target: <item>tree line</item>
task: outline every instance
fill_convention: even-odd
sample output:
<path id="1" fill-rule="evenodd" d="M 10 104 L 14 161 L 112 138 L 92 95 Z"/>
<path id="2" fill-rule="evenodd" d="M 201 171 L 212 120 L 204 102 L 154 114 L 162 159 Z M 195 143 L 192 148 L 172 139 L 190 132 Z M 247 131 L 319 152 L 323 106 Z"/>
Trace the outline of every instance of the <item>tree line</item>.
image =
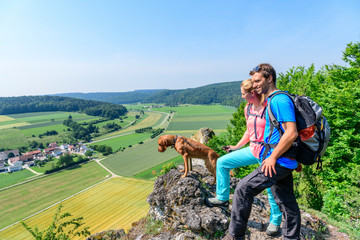
<path id="1" fill-rule="evenodd" d="M 178 104 L 212 104 L 217 103 L 223 105 L 238 107 L 243 100 L 241 97 L 240 87 L 241 81 L 233 81 L 235 82 L 218 83 L 196 88 L 180 90 L 165 90 L 158 93 L 143 100 L 144 103 L 163 103 L 170 106 L 175 106 Z"/>
<path id="2" fill-rule="evenodd" d="M 78 112 L 84 113 L 88 115 L 97 116 L 114 119 L 124 115 L 127 113 L 126 107 L 117 104 L 107 103 L 91 100 L 85 100 L 65 97 L 53 96 L 22 96 L 20 97 L 0 97 L 0 114 L 2 115 L 22 113 L 35 112 L 57 111 Z"/>
<path id="3" fill-rule="evenodd" d="M 331 138 L 326 153 L 322 158 L 323 162 L 323 171 L 318 171 L 315 166 L 304 166 L 302 173 L 294 173 L 294 189 L 299 203 L 303 206 L 323 212 L 329 217 L 347 225 L 356 234 L 360 237 L 360 184 L 359 180 L 360 172 L 360 49 L 360 42 L 348 44 L 343 54 L 343 59 L 350 66 L 326 65 L 316 71 L 314 65 L 308 67 L 300 66 L 291 68 L 285 73 L 280 73 L 277 79 L 277 87 L 290 93 L 309 96 L 323 108 L 323 113 L 331 127 Z M 246 121 L 244 115 L 244 108 L 246 103 L 242 103 L 233 116 L 227 129 L 227 135 L 223 137 L 216 137 L 211 140 L 209 145 L 222 155 L 226 153 L 220 147 L 229 144 L 235 145 L 241 138 L 246 129 Z M 237 177 L 244 177 L 257 166 L 243 167 L 237 171 Z"/>

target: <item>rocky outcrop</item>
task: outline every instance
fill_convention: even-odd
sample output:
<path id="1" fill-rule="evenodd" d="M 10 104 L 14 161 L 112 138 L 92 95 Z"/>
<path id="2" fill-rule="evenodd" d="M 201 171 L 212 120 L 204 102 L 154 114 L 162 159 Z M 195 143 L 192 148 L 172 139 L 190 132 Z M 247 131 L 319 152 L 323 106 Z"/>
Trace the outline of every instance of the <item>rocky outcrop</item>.
<path id="1" fill-rule="evenodd" d="M 216 135 L 215 134 L 214 131 L 210 128 L 202 128 L 198 130 L 191 138 L 192 139 L 203 144 L 206 144 L 209 140 L 211 138 Z"/>
<path id="2" fill-rule="evenodd" d="M 123 238 L 125 235 L 125 231 L 122 229 L 118 230 L 111 230 L 105 231 L 98 233 L 95 234 L 90 236 L 91 237 L 86 238 L 86 240 L 115 240 Z"/>
<path id="3" fill-rule="evenodd" d="M 215 196 L 215 185 L 211 185 L 213 178 L 204 166 L 195 165 L 194 170 L 188 173 L 187 177 L 181 179 L 181 174 L 178 169 L 174 169 L 162 176 L 158 177 L 154 184 L 154 191 L 148 196 L 147 200 L 150 205 L 150 209 L 147 217 L 134 224 L 132 229 L 124 236 L 119 239 L 130 239 L 143 240 L 147 239 L 160 240 L 179 240 L 192 239 L 196 240 L 209 239 L 221 239 L 227 232 L 230 221 L 231 210 L 217 207 L 211 208 L 205 205 L 204 201 L 206 197 Z M 269 219 L 270 206 L 267 199 L 267 195 L 259 194 L 254 201 L 250 218 L 248 224 L 248 228 L 246 239 L 270 239 L 279 240 L 282 239 L 280 232 L 277 236 L 272 238 L 268 237 L 265 232 Z M 337 228 L 312 215 L 302 211 L 302 216 L 301 239 L 314 239 L 345 240 L 350 238 L 345 234 L 337 231 Z M 235 178 L 231 178 L 231 188 L 234 189 L 239 180 Z"/>

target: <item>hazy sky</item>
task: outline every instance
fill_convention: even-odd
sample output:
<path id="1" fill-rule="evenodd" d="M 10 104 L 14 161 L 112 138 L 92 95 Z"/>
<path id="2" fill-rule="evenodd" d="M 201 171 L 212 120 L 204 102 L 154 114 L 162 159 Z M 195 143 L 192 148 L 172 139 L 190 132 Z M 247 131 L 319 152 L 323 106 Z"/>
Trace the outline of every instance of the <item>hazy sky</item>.
<path id="1" fill-rule="evenodd" d="M 38 95 L 71 92 L 120 92 L 141 89 L 179 89 L 196 87 L 214 83 L 247 79 L 249 70 L 261 62 L 270 62 L 278 72 L 285 72 L 291 67 L 301 65 L 308 66 L 313 62 L 317 68 L 325 64 L 338 64 L 345 65 L 341 58 L 347 43 L 360 41 L 360 0 L 295 1 L 275 0 L 248 1 L 174 0 L 55 0 L 47 1 L 23 0 L 0 0 L 0 75 L 1 79 L 0 96 Z"/>

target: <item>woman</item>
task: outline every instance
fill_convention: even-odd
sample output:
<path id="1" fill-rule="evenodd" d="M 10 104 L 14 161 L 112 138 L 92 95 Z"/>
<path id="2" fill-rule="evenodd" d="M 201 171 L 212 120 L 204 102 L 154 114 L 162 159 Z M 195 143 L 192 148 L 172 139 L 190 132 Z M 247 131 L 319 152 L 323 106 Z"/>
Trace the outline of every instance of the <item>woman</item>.
<path id="1" fill-rule="evenodd" d="M 242 98 L 246 99 L 248 103 L 244 109 L 245 117 L 247 120 L 247 129 L 242 138 L 235 146 L 227 146 L 226 150 L 230 153 L 218 159 L 216 173 L 217 177 L 216 196 L 215 198 L 210 198 L 206 201 L 209 206 L 228 206 L 230 187 L 230 170 L 234 168 L 260 163 L 259 156 L 262 147 L 261 142 L 263 142 L 263 137 L 266 122 L 265 117 L 265 109 L 266 103 L 264 103 L 264 95 L 259 95 L 253 91 L 251 78 L 242 82 L 241 87 Z M 276 234 L 281 223 L 282 214 L 273 197 L 270 188 L 267 188 L 268 196 L 271 209 L 270 223 L 266 232 L 268 235 L 272 235 Z M 248 143 L 250 141 L 250 146 L 245 148 L 241 148 Z"/>

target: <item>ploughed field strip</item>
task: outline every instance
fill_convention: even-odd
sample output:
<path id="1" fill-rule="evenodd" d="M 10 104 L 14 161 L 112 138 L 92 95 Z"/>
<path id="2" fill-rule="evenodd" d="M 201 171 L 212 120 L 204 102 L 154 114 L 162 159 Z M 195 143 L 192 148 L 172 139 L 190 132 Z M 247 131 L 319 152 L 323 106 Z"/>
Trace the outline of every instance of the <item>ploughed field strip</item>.
<path id="1" fill-rule="evenodd" d="M 118 135 L 124 134 L 129 132 L 133 132 L 137 129 L 149 127 L 155 127 L 164 120 L 165 114 L 150 112 L 146 112 L 142 118 L 137 121 L 135 125 L 127 127 L 126 129 L 121 130 L 106 134 L 94 139 L 95 140 L 99 140 L 104 139 Z"/>
<path id="2" fill-rule="evenodd" d="M 153 189 L 153 182 L 148 181 L 124 178 L 112 178 L 90 189 L 63 202 L 63 207 L 62 212 L 70 212 L 75 217 L 84 217 L 85 226 L 89 226 L 91 233 L 101 232 L 105 230 L 122 228 L 127 230 L 131 228 L 131 223 L 135 222 L 146 215 L 149 209 L 146 198 Z M 40 230 L 47 228 L 58 206 L 57 205 L 24 221 L 31 226 L 38 226 Z M 19 223 L 10 228 L 0 232 L 0 239 L 31 239 L 31 236 Z"/>
<path id="3" fill-rule="evenodd" d="M 10 225 L 47 207 L 80 191 L 101 181 L 106 179 L 109 173 L 95 162 L 89 162 L 64 171 L 58 172 L 36 180 L 32 181 L 4 190 L 0 192 L 0 212 L 3 212 L 0 216 L 0 229 Z"/>

